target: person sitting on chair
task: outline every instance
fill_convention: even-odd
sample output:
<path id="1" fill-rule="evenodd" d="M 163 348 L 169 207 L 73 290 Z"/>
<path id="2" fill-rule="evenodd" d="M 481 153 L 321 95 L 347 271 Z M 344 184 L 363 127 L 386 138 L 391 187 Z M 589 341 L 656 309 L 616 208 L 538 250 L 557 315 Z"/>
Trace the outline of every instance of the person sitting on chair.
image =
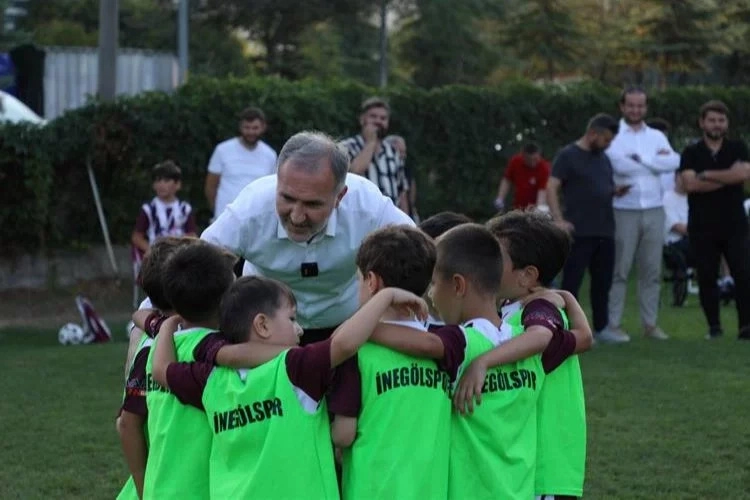
<path id="1" fill-rule="evenodd" d="M 687 281 L 692 276 L 689 266 L 692 262 L 687 226 L 688 218 L 688 210 L 687 195 L 680 177 L 675 175 L 674 187 L 663 194 L 663 205 L 665 213 L 665 245 L 664 252 L 666 264 L 674 273 L 673 277 L 674 283 L 673 290 L 674 306 L 681 306 L 684 302 L 687 291 Z"/>

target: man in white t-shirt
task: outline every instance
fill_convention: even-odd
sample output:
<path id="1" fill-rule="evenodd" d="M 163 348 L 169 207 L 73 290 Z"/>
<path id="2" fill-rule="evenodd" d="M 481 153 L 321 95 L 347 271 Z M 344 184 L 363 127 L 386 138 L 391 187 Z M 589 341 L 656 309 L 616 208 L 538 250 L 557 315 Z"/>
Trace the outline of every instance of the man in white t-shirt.
<path id="1" fill-rule="evenodd" d="M 240 115 L 239 136 L 225 141 L 217 145 L 209 161 L 208 172 L 205 183 L 205 193 L 209 206 L 213 211 L 214 219 L 218 217 L 227 205 L 233 201 L 243 188 L 258 178 L 275 173 L 277 154 L 270 146 L 260 139 L 266 129 L 266 122 L 264 114 L 260 109 L 251 107 L 244 110 Z"/>
<path id="2" fill-rule="evenodd" d="M 248 185 L 212 224 L 200 235 L 203 240 L 226 248 L 246 260 L 245 273 L 257 274 L 282 281 L 292 289 L 297 300 L 297 320 L 304 329 L 303 344 L 328 338 L 338 325 L 350 317 L 358 308 L 358 285 L 355 258 L 361 242 L 370 232 L 390 224 L 405 224 L 414 226 L 414 222 L 371 182 L 360 175 L 349 174 L 349 157 L 330 137 L 318 132 L 301 132 L 291 137 L 280 151 L 277 174 L 259 179 Z"/>

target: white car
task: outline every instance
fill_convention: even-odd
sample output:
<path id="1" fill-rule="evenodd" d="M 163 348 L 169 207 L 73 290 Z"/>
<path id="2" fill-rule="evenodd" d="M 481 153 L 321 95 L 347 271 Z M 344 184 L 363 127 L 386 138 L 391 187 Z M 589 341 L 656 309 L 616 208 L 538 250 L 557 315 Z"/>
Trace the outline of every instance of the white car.
<path id="1" fill-rule="evenodd" d="M 0 90 L 0 123 L 11 123 L 28 122 L 39 125 L 45 125 L 46 121 L 38 115 L 22 102 L 12 95 Z"/>

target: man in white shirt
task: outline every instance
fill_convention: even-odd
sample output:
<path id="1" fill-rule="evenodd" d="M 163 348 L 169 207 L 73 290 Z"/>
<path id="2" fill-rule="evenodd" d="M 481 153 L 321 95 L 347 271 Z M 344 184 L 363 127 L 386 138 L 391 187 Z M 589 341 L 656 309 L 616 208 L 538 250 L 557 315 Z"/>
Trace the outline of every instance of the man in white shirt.
<path id="1" fill-rule="evenodd" d="M 303 132 L 290 137 L 280 152 L 278 173 L 257 180 L 246 187 L 202 235 L 202 239 L 227 248 L 251 264 L 244 269 L 287 283 L 297 298 L 297 319 L 306 331 L 301 343 L 306 344 L 329 337 L 333 330 L 357 310 L 358 292 L 355 257 L 362 240 L 372 231 L 391 224 L 415 225 L 412 220 L 381 193 L 377 186 L 361 176 L 349 173 L 349 156 L 329 137 L 319 132 Z"/>
<path id="2" fill-rule="evenodd" d="M 665 173 L 673 172 L 679 167 L 679 157 L 674 151 L 663 133 L 646 125 L 644 119 L 647 109 L 647 96 L 641 88 L 628 88 L 622 94 L 620 104 L 622 115 L 619 132 L 606 152 L 613 166 L 615 185 L 630 185 L 629 193 L 613 200 L 615 223 L 615 266 L 609 302 L 609 328 L 626 338 L 630 338 L 621 328 L 628 278 L 633 263 L 637 258 L 640 314 L 645 336 L 657 339 L 669 338 L 657 325 L 658 308 L 661 280 L 661 269 L 664 235 L 664 217 L 661 176 Z"/>
<path id="3" fill-rule="evenodd" d="M 276 166 L 276 153 L 270 146 L 260 139 L 266 129 L 266 122 L 264 114 L 260 109 L 251 107 L 246 109 L 240 114 L 239 131 L 239 136 L 225 141 L 217 145 L 210 159 L 204 189 L 208 204 L 214 214 L 214 219 L 219 216 L 226 206 L 233 201 L 243 188 L 258 178 L 274 173 Z"/>

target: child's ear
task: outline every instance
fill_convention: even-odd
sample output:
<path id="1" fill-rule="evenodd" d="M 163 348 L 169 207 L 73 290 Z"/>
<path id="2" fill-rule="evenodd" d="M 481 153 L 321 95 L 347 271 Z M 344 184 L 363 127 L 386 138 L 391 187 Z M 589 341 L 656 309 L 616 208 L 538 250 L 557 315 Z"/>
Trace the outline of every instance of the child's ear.
<path id="1" fill-rule="evenodd" d="M 270 337 L 271 333 L 269 326 L 269 317 L 262 313 L 258 313 L 254 318 L 252 324 L 252 329 L 259 337 L 263 339 L 267 339 Z"/>
<path id="2" fill-rule="evenodd" d="M 537 286 L 539 278 L 539 271 L 537 267 L 529 265 L 531 266 L 526 266 L 521 274 L 521 281 L 520 285 L 524 288 L 530 289 Z"/>
<path id="3" fill-rule="evenodd" d="M 454 287 L 454 293 L 459 296 L 464 296 L 467 291 L 467 284 L 466 280 L 464 276 L 459 274 L 454 274 L 452 278 L 452 282 Z"/>
<path id="4" fill-rule="evenodd" d="M 384 287 L 383 281 L 381 277 L 372 271 L 368 271 L 365 277 L 365 281 L 369 292 L 372 296 L 379 291 Z"/>

